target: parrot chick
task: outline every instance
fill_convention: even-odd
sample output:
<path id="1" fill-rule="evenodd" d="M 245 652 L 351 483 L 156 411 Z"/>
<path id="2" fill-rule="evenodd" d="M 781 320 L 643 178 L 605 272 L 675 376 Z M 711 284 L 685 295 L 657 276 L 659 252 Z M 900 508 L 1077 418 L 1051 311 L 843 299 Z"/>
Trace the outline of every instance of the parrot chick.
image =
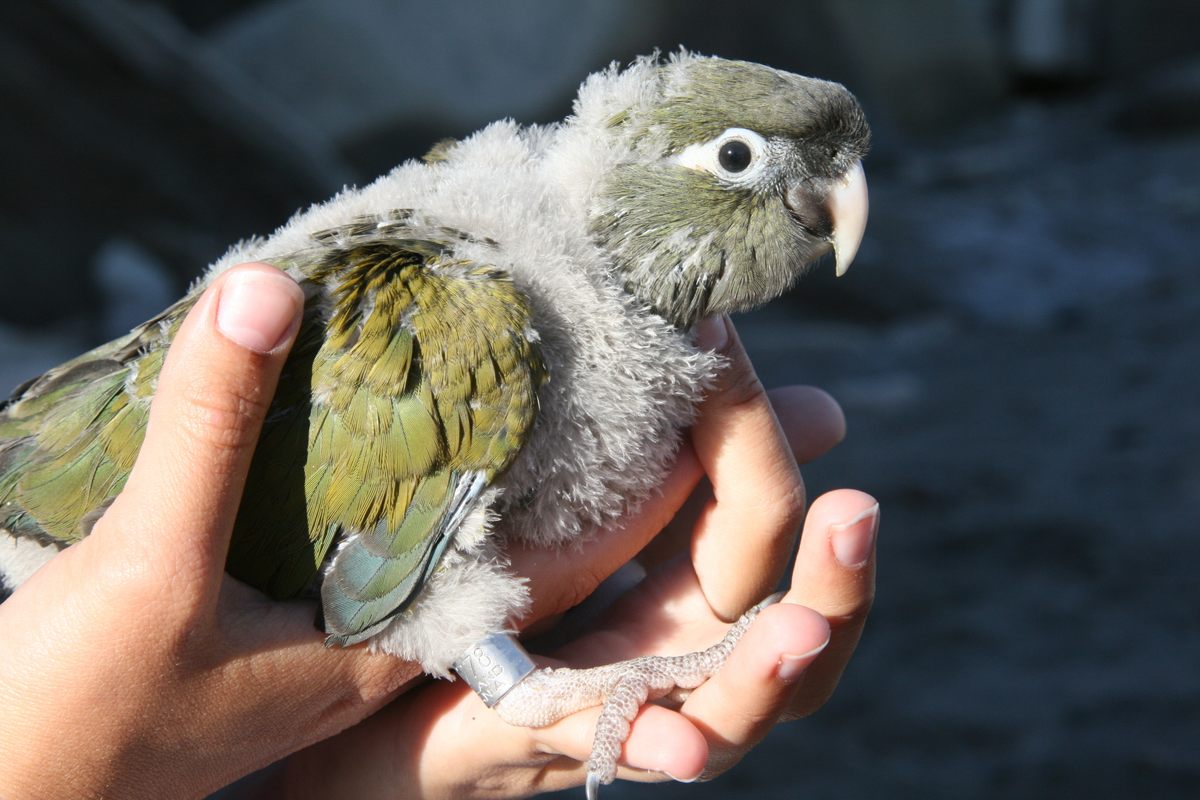
<path id="1" fill-rule="evenodd" d="M 756 65 L 680 52 L 663 61 L 651 56 L 588 77 L 566 121 L 546 126 L 496 122 L 464 140 L 439 144 L 427 157 L 295 216 L 271 237 L 235 245 L 181 301 L 131 332 L 19 387 L 0 411 L 0 588 L 13 589 L 56 552 L 82 539 L 124 486 L 142 441 L 159 371 L 181 321 L 212 278 L 239 261 L 267 260 L 297 280 L 307 296 L 302 325 L 282 374 L 253 459 L 228 555 L 228 573 L 278 599 L 318 594 L 328 645 L 365 642 L 445 678 L 458 658 L 487 635 L 509 630 L 528 605 L 528 588 L 505 568 L 506 542 L 569 547 L 628 512 L 658 488 L 703 395 L 721 368 L 720 356 L 693 347 L 688 330 L 703 317 L 755 308 L 788 289 L 809 265 L 832 251 L 839 276 L 853 260 L 867 220 L 867 194 L 862 165 L 870 133 L 859 103 L 841 86 Z M 613 779 L 629 721 L 647 699 L 699 684 L 718 668 L 750 620 L 749 614 L 708 652 L 579 670 L 537 670 L 495 706 L 510 723 L 540 726 L 590 705 L 605 704 L 589 768 L 589 794 Z"/>

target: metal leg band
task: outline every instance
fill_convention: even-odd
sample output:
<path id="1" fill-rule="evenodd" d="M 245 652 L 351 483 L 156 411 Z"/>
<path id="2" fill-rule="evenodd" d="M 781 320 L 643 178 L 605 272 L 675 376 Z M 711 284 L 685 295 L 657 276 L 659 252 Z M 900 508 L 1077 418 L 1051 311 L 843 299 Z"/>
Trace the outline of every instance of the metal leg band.
<path id="1" fill-rule="evenodd" d="M 485 637 L 472 646 L 452 664 L 452 668 L 480 697 L 490 709 L 509 691 L 535 668 L 535 663 L 513 635 L 504 633 L 495 633 Z"/>

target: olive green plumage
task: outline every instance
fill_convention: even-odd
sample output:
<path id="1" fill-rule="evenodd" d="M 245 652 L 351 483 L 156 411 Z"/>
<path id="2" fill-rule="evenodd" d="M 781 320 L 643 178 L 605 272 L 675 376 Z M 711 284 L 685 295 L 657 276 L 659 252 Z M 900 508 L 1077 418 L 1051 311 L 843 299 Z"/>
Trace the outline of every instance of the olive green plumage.
<path id="1" fill-rule="evenodd" d="M 344 644 L 368 638 L 411 600 L 435 565 L 457 523 L 486 486 L 507 467 L 531 429 L 537 411 L 537 390 L 547 376 L 530 329 L 528 303 L 503 271 L 455 258 L 444 242 L 402 237 L 403 228 L 375 241 L 349 227 L 315 236 L 322 246 L 274 260 L 277 265 L 299 275 L 308 300 L 297 341 L 285 365 L 256 450 L 230 548 L 229 573 L 277 597 L 292 597 L 311 587 L 337 536 L 345 537 L 322 584 L 324 624 L 332 642 Z M 143 438 L 153 388 L 172 337 L 196 298 L 192 295 L 125 337 L 83 355 L 18 390 L 0 414 L 0 528 L 62 546 L 79 540 L 125 483 Z"/>
<path id="2" fill-rule="evenodd" d="M 838 84 L 770 69 L 752 63 L 717 59 L 697 59 L 681 63 L 662 102 L 648 111 L 641 123 L 644 133 L 664 136 L 668 152 L 676 152 L 693 143 L 709 140 L 731 127 L 750 128 L 763 137 L 785 139 L 798 146 L 798 152 L 806 153 L 806 173 L 828 179 L 841 174 L 850 163 L 866 154 L 871 134 L 864 113 L 853 96 Z"/>
<path id="3" fill-rule="evenodd" d="M 266 260 L 299 280 L 307 296 L 304 319 L 256 448 L 230 549 L 228 571 L 278 598 L 320 591 L 327 641 L 345 645 L 373 636 L 378 647 L 441 675 L 481 636 L 507 627 L 528 603 L 528 588 L 505 568 L 506 546 L 515 542 L 564 547 L 602 527 L 654 492 L 720 360 L 691 346 L 687 328 L 705 316 L 754 309 L 789 288 L 812 263 L 831 252 L 841 273 L 860 244 L 868 206 L 862 164 L 870 139 L 863 112 L 844 87 L 751 64 L 678 53 L 596 73 L 583 83 L 571 118 L 545 127 L 499 122 L 460 140 L 439 141 L 425 157 L 302 213 L 270 237 L 237 246 L 208 272 L 207 282 L 238 261 Z M 194 295 L 140 328 L 23 386 L 0 412 L 0 593 L 28 578 L 56 549 L 81 539 L 123 486 L 139 449 L 162 358 Z"/>
<path id="4" fill-rule="evenodd" d="M 174 306 L 126 335 L 80 356 L 17 388 L 0 413 L 0 527 L 47 544 L 67 545 L 80 540 L 126 482 L 144 436 L 148 406 L 169 339 L 193 301 L 188 300 Z"/>
<path id="5" fill-rule="evenodd" d="M 627 130 L 636 150 L 654 155 L 615 166 L 602 187 L 589 228 L 604 249 L 611 252 L 629 293 L 647 300 L 657 312 L 684 329 L 706 315 L 745 311 L 788 290 L 802 272 L 796 267 L 816 261 L 831 232 L 828 219 L 809 218 L 808 210 L 789 207 L 789 191 L 799 188 L 820 199 L 868 152 L 871 132 L 856 100 L 839 85 L 734 61 L 695 59 L 674 66 L 661 102 L 637 116 L 623 111 L 607 119 L 610 129 Z M 715 174 L 710 169 L 680 168 L 679 156 L 688 148 L 740 130 L 761 143 L 762 152 L 754 154 L 755 168 L 742 174 Z"/>

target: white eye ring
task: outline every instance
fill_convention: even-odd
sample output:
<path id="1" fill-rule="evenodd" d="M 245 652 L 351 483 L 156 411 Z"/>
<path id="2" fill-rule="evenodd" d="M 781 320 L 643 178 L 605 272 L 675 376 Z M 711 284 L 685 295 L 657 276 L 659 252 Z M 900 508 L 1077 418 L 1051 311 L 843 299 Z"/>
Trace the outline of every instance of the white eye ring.
<path id="1" fill-rule="evenodd" d="M 766 167 L 767 141 L 759 134 L 746 128 L 730 128 L 708 142 L 690 145 L 673 157 L 673 162 L 686 168 L 707 172 L 732 185 L 741 186 L 755 183 Z M 751 154 L 750 162 L 746 168 L 737 172 L 728 171 L 720 164 L 720 154 L 725 145 L 734 140 L 742 142 L 748 146 Z"/>

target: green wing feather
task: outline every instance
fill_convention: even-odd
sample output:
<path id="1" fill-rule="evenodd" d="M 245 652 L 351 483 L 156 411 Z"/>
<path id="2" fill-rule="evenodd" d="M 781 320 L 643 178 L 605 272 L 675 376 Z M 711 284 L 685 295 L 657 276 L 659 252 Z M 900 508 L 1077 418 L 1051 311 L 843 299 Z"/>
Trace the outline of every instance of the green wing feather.
<path id="1" fill-rule="evenodd" d="M 479 495 L 511 462 L 530 432 L 537 410 L 537 389 L 547 376 L 531 331 L 528 302 L 503 271 L 454 258 L 445 242 L 363 236 L 374 224 L 317 235 L 324 246 L 275 261 L 305 276 L 306 314 L 263 428 L 236 523 L 227 566 L 230 574 L 277 597 L 292 597 L 310 589 L 326 561 L 330 561 L 321 589 L 325 625 L 332 643 L 347 644 L 369 637 L 414 598 Z M 169 341 L 195 298 L 188 298 L 127 336 L 79 357 L 18 390 L 0 414 L 0 525 L 16 534 L 66 545 L 78 540 L 123 486 L 143 437 L 150 397 Z"/>
<path id="2" fill-rule="evenodd" d="M 69 545 L 86 536 L 95 520 L 123 488 L 142 441 L 154 385 L 171 337 L 196 299 L 189 296 L 123 337 L 82 355 L 19 387 L 0 409 L 0 527 L 16 535 L 33 538 L 45 544 Z"/>

